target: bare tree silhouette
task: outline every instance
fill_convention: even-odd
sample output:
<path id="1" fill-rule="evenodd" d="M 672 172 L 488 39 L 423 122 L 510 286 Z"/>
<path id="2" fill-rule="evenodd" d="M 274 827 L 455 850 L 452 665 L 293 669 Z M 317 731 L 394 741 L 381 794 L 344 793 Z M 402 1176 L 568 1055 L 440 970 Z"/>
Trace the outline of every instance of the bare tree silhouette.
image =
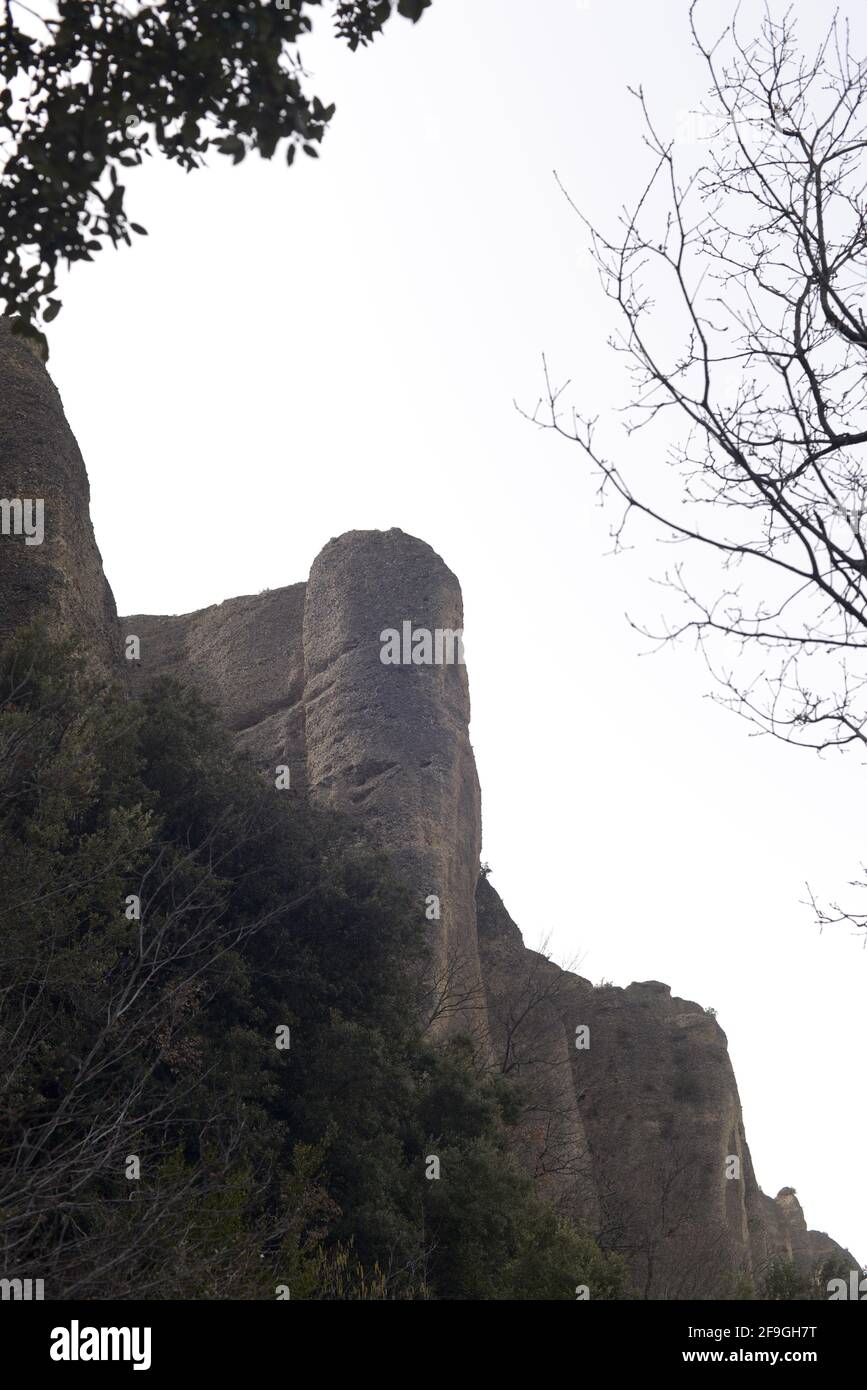
<path id="1" fill-rule="evenodd" d="M 615 550 L 624 546 L 631 521 L 640 516 L 654 523 L 662 539 L 685 552 L 662 578 L 687 616 L 632 626 L 661 642 L 688 635 L 695 639 L 715 679 L 716 697 L 761 729 L 790 743 L 818 750 L 867 745 L 867 685 L 862 662 L 867 639 L 867 468 L 867 387 L 865 383 L 867 250 L 865 159 L 867 148 L 867 63 L 853 54 L 847 25 L 835 17 L 811 59 L 800 53 L 792 8 L 777 22 L 767 11 L 756 37 L 744 38 L 736 20 L 712 43 L 699 33 L 699 0 L 692 0 L 690 22 L 694 43 L 711 80 L 700 123 L 708 138 L 684 149 L 659 132 L 641 88 L 636 91 L 653 166 L 646 184 L 612 236 L 585 221 L 604 288 L 623 325 L 612 345 L 627 358 L 633 393 L 626 426 L 630 434 L 674 415 L 686 428 L 669 450 L 669 474 L 612 462 L 599 439 L 598 422 L 566 404 L 566 386 L 555 386 L 545 363 L 545 393 L 530 419 L 576 443 L 600 476 L 600 496 L 619 504 L 612 532 Z M 711 593 L 686 565 L 699 550 L 714 552 L 719 564 Z M 864 929 L 864 916 L 833 910 L 824 920 L 845 917 Z"/>

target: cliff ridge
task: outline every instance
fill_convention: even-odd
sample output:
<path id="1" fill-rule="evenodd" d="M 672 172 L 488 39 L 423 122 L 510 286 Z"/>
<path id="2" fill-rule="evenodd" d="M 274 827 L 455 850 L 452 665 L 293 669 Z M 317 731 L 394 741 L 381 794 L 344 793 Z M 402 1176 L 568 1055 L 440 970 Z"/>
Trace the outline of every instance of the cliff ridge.
<path id="1" fill-rule="evenodd" d="M 725 1035 L 710 1012 L 655 981 L 596 987 L 525 947 L 520 932 L 480 867 L 481 797 L 469 735 L 469 683 L 462 659 L 436 659 L 435 634 L 461 632 L 462 602 L 459 581 L 429 545 L 399 530 L 349 532 L 330 541 L 315 559 L 308 580 L 176 616 L 136 614 L 118 619 L 90 522 L 87 474 L 55 388 L 34 351 L 0 322 L 0 490 L 7 499 L 44 498 L 45 537 L 38 546 L 13 533 L 0 538 L 0 579 L 5 597 L 0 637 L 39 617 L 57 634 L 73 637 L 96 667 L 125 679 L 134 693 L 164 674 L 189 682 L 215 703 L 239 744 L 269 777 L 283 766 L 297 792 L 362 820 L 376 836 L 411 889 L 435 960 L 429 1008 L 435 1032 L 470 1032 L 479 1057 L 513 1085 L 520 1115 L 516 1143 L 523 1164 L 553 1200 L 576 1217 L 607 1247 L 625 1251 L 638 1294 L 658 1298 L 735 1296 L 757 1285 L 773 1259 L 789 1259 L 805 1273 L 832 1256 L 858 1268 L 853 1256 L 823 1233 L 811 1232 L 791 1188 L 771 1198 L 761 1191 L 754 1173 Z M 406 634 L 408 623 L 413 649 L 389 661 L 384 633 Z M 139 661 L 122 660 L 129 636 L 139 638 Z"/>

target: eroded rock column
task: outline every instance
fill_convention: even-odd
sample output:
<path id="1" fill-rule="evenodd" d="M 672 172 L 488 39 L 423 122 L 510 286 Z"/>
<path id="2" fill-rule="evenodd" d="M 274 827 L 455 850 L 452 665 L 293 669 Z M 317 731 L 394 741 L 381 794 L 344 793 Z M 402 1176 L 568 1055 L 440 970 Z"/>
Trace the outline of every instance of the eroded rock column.
<path id="1" fill-rule="evenodd" d="M 309 789 L 313 796 L 367 822 L 417 896 L 420 930 L 427 931 L 433 950 L 438 987 L 449 994 L 437 1025 L 440 1031 L 469 1026 L 484 1032 L 484 1002 L 480 987 L 474 904 L 481 835 L 479 784 L 468 734 L 470 707 L 466 667 L 458 661 L 418 660 L 393 664 L 382 661 L 385 630 L 430 632 L 436 658 L 436 633 L 462 631 L 462 598 L 457 578 L 426 543 L 394 529 L 349 532 L 329 542 L 314 562 L 307 587 L 304 620 L 304 705 Z"/>

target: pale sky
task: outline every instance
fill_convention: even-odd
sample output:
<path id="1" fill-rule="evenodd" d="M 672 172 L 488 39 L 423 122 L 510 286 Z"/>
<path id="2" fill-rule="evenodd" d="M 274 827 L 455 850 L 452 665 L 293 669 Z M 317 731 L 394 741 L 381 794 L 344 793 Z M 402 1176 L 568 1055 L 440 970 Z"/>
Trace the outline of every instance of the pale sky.
<path id="1" fill-rule="evenodd" d="M 577 202 L 609 226 L 646 169 L 631 86 L 642 82 L 659 123 L 670 130 L 704 92 L 704 69 L 689 47 L 686 0 L 435 0 L 418 27 L 395 18 L 371 50 L 350 56 L 327 38 L 307 53 L 319 94 L 339 107 L 318 161 L 227 164 L 189 176 L 155 161 L 130 179 L 129 211 L 151 236 L 75 269 L 63 285 L 64 311 L 50 330 L 51 367 L 90 472 L 95 530 L 120 612 L 174 613 L 304 579 L 319 548 L 346 529 L 400 527 L 429 541 L 461 579 L 474 746 L 483 791 L 484 859 L 530 946 L 549 934 L 554 957 L 595 981 L 666 980 L 675 993 L 714 1007 L 728 1037 L 757 1175 L 766 1192 L 795 1186 L 809 1221 L 867 1259 L 862 1019 L 867 953 L 844 928 L 819 934 L 804 903 L 806 882 L 827 899 L 842 894 L 865 856 L 861 757 L 819 757 L 762 738 L 706 698 L 712 686 L 699 656 L 687 646 L 651 656 L 623 615 L 654 620 L 668 602 L 654 584 L 666 562 L 649 531 L 625 557 L 609 556 L 608 516 L 595 505 L 595 486 L 578 451 L 525 423 L 512 402 L 533 406 L 541 385 L 541 352 L 587 412 L 599 415 L 610 452 L 654 446 L 625 440 L 615 408 L 628 402 L 628 380 L 605 340 L 615 326 L 586 249 L 586 236 L 553 180 L 555 168 Z M 833 14 L 830 0 L 810 0 L 808 34 Z M 705 0 L 708 30 L 728 19 L 732 4 Z"/>

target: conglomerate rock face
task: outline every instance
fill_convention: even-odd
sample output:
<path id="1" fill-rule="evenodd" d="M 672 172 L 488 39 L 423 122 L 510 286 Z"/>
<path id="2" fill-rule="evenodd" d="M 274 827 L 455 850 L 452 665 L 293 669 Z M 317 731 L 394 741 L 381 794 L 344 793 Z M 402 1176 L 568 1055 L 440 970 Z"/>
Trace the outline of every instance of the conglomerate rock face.
<path id="1" fill-rule="evenodd" d="M 480 792 L 468 731 L 470 710 L 466 667 L 440 644 L 440 659 L 414 661 L 405 646 L 399 661 L 385 661 L 384 633 L 436 634 L 462 631 L 462 597 L 456 577 L 428 545 L 397 530 L 350 532 L 326 544 L 311 568 L 304 611 L 304 700 L 308 778 L 311 794 L 367 821 L 419 897 L 419 912 L 434 945 L 438 992 L 452 995 L 442 1023 L 466 1026 L 481 1022 L 478 953 L 475 926 L 475 893 L 481 845 Z"/>
<path id="2" fill-rule="evenodd" d="M 760 1197 L 765 1219 L 765 1236 L 767 1243 L 765 1254 L 790 1259 L 802 1270 L 810 1270 L 830 1259 L 841 1260 L 851 1271 L 859 1268 L 857 1259 L 851 1252 L 843 1248 L 826 1233 L 809 1230 L 799 1201 L 792 1188 L 784 1188 L 772 1199 L 761 1192 Z"/>
<path id="3" fill-rule="evenodd" d="M 383 662 L 384 632 L 460 630 L 463 608 L 457 579 L 428 545 L 398 530 L 348 533 L 329 542 L 314 562 L 307 584 L 240 598 L 186 616 L 122 618 L 121 629 L 143 640 L 136 686 L 166 672 L 193 682 L 215 702 L 264 772 L 288 763 L 293 785 L 367 823 L 415 891 L 420 921 L 435 946 L 440 1030 L 470 1029 L 486 1063 L 510 1078 L 520 1102 L 516 1147 L 522 1162 L 548 1195 L 612 1248 L 626 1250 L 637 1293 L 650 1298 L 714 1297 L 758 1286 L 772 1258 L 792 1259 L 804 1273 L 833 1254 L 855 1263 L 834 1241 L 807 1230 L 800 1211 L 763 1195 L 754 1175 L 725 1035 L 710 1012 L 655 981 L 599 988 L 528 949 L 491 884 L 479 872 L 481 821 L 479 789 L 468 732 L 470 710 L 466 669 L 461 663 Z M 430 921 L 424 910 L 432 894 L 440 910 Z"/>
<path id="4" fill-rule="evenodd" d="M 302 791 L 306 783 L 306 760 L 304 735 L 302 627 L 306 584 L 299 583 L 260 594 L 232 599 L 189 614 L 174 616 L 132 615 L 119 620 L 124 648 L 130 636 L 139 638 L 140 660 L 128 664 L 131 689 L 135 694 L 162 675 L 191 684 L 218 707 L 228 728 L 261 768 L 290 767 L 290 785 Z"/>
<path id="5" fill-rule="evenodd" d="M 805 1276 L 832 1257 L 857 1270 L 856 1258 L 825 1234 L 808 1230 L 794 1191 L 785 1188 L 774 1200 L 761 1191 L 753 1169 L 726 1038 L 712 1013 L 698 1004 L 671 995 L 670 986 L 656 982 L 596 986 L 525 948 L 519 931 L 492 886 L 482 876 L 477 894 L 480 953 L 495 1059 L 527 1092 L 526 1120 L 521 1132 L 530 1163 L 552 1192 L 608 1246 L 626 1251 L 636 1291 L 645 1297 L 670 1299 L 732 1296 L 760 1286 L 772 1260 L 791 1260 Z"/>
<path id="6" fill-rule="evenodd" d="M 461 632 L 462 597 L 455 577 L 427 544 L 394 529 L 387 532 L 352 532 L 330 542 L 315 560 L 308 582 L 226 602 L 191 614 L 171 617 L 135 615 L 121 619 L 121 635 L 139 637 L 140 661 L 130 672 L 134 691 L 165 674 L 191 682 L 218 706 L 227 723 L 264 772 L 288 766 L 291 786 L 339 810 L 364 819 L 416 893 L 420 923 L 428 933 L 435 957 L 435 988 L 441 996 L 439 1028 L 462 1026 L 484 1036 L 484 1015 L 475 928 L 475 898 L 481 831 L 479 786 L 468 735 L 469 701 L 466 667 L 459 661 L 383 661 L 383 632 Z"/>
<path id="7" fill-rule="evenodd" d="M 114 599 L 102 569 L 89 514 L 89 485 L 83 459 L 65 417 L 60 396 L 31 342 L 12 334 L 8 321 L 0 316 L 0 498 L 6 505 L 0 537 L 0 641 L 39 616 L 48 617 L 55 633 L 74 638 L 97 669 L 116 669 L 120 660 Z"/>
<path id="8" fill-rule="evenodd" d="M 308 582 L 238 598 L 183 616 L 136 615 L 118 620 L 91 529 L 87 475 L 55 389 L 38 357 L 0 321 L 0 497 L 45 499 L 43 543 L 26 546 L 23 535 L 0 535 L 1 637 L 39 616 L 56 632 L 72 636 L 99 667 L 125 669 L 133 693 L 163 674 L 191 683 L 216 704 L 240 744 L 268 776 L 288 767 L 292 788 L 362 819 L 383 844 L 416 896 L 420 928 L 429 934 L 436 960 L 432 1006 L 438 1031 L 470 1030 L 480 1061 L 509 1077 L 517 1100 L 516 1152 L 547 1194 L 610 1247 L 626 1251 L 637 1293 L 661 1299 L 735 1294 L 760 1280 L 771 1258 L 792 1259 L 804 1272 L 833 1255 L 856 1267 L 853 1257 L 823 1233 L 810 1232 L 791 1188 L 770 1199 L 754 1177 L 725 1036 L 710 1013 L 657 982 L 595 987 L 530 950 L 479 866 L 481 819 L 479 788 L 468 731 L 470 709 L 466 668 L 422 636 L 461 631 L 462 603 L 458 580 L 428 545 L 398 530 L 350 532 L 329 542 L 314 562 Z M 120 661 L 130 635 L 139 638 L 139 662 Z M 384 660 L 387 632 L 399 634 L 398 655 Z"/>
<path id="9" fill-rule="evenodd" d="M 527 951 L 490 885 L 479 883 L 482 967 L 488 995 L 492 1036 L 533 1098 L 538 1091 L 537 1078 L 563 1077 L 563 1055 L 566 1059 L 564 1098 L 572 1095 L 583 1144 L 572 1149 L 572 1167 L 585 1181 L 574 1183 L 579 1212 L 606 1245 L 627 1250 L 636 1287 L 645 1297 L 700 1297 L 735 1288 L 738 1278 L 754 1276 L 748 1207 L 758 1191 L 745 1139 L 737 1090 L 721 1028 L 700 1005 L 672 997 L 668 986 L 652 981 L 621 988 L 594 985 Z M 569 1165 L 569 1139 L 555 1145 L 549 1128 L 543 1136 L 561 1183 Z M 565 1103 L 554 1111 L 565 1120 Z"/>

